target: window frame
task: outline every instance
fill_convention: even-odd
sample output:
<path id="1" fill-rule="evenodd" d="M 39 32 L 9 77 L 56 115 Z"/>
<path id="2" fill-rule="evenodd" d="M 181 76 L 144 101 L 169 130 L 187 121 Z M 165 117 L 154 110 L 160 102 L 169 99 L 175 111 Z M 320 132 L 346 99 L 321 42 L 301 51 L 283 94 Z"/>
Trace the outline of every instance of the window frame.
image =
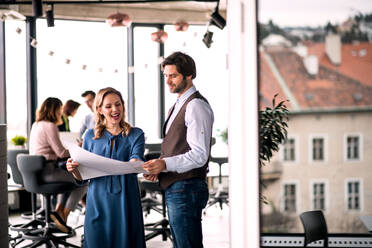
<path id="1" fill-rule="evenodd" d="M 343 149 L 344 155 L 344 162 L 347 163 L 358 162 L 362 162 L 363 160 L 363 138 L 362 133 L 346 133 L 344 136 L 344 151 Z M 359 139 L 358 146 L 359 144 L 359 158 L 355 159 L 353 158 L 349 159 L 347 154 L 348 146 L 347 139 L 350 137 L 355 137 L 356 135 Z"/>
<path id="2" fill-rule="evenodd" d="M 360 213 L 364 211 L 364 196 L 363 183 L 363 179 L 361 178 L 347 178 L 345 179 L 344 190 L 344 201 L 345 211 L 349 213 Z M 348 184 L 350 183 L 354 183 L 357 182 L 359 183 L 359 205 L 360 205 L 359 209 L 349 209 L 348 206 Z"/>
<path id="3" fill-rule="evenodd" d="M 328 135 L 326 134 L 311 134 L 309 135 L 308 146 L 308 162 L 311 164 L 323 164 L 328 162 Z M 315 139 L 323 139 L 323 160 L 314 160 L 313 145 L 313 140 Z"/>
<path id="4" fill-rule="evenodd" d="M 299 180 L 286 180 L 282 182 L 281 187 L 281 191 L 280 196 L 281 194 L 281 200 L 280 209 L 282 213 L 291 214 L 293 214 L 294 215 L 299 213 L 300 212 L 299 208 L 300 204 L 300 184 Z M 295 211 L 292 212 L 288 211 L 285 210 L 285 186 L 287 185 L 295 185 L 295 191 L 296 189 L 295 196 Z"/>
<path id="5" fill-rule="evenodd" d="M 297 164 L 297 163 L 299 159 L 299 140 L 298 136 L 294 135 L 292 135 L 287 137 L 287 140 L 293 139 L 295 143 L 294 144 L 294 150 L 295 148 L 294 155 L 295 156 L 294 160 L 285 160 L 285 151 L 286 145 L 285 143 L 281 144 L 281 146 L 280 151 L 281 149 L 280 155 L 280 159 L 283 163 L 288 164 Z"/>
<path id="6" fill-rule="evenodd" d="M 326 213 L 328 213 L 330 206 L 329 208 L 330 201 L 329 186 L 329 181 L 326 179 L 313 179 L 312 181 L 311 179 L 309 186 L 310 204 L 310 209 L 315 210 L 321 210 Z M 315 197 L 314 195 L 313 188 L 315 184 L 324 184 L 324 209 L 320 209 L 314 208 L 314 206 L 313 201 Z"/>

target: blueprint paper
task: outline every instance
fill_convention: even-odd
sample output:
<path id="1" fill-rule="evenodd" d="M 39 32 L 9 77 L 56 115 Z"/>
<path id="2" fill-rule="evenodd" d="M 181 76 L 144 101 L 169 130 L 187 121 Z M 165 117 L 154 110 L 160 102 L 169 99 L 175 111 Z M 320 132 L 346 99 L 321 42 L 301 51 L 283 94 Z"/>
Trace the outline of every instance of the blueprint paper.
<path id="1" fill-rule="evenodd" d="M 149 173 L 141 168 L 144 162 L 140 161 L 132 162 L 125 162 L 104 157 L 87 151 L 83 149 L 77 145 L 72 143 L 67 143 L 66 146 L 68 148 L 71 157 L 74 161 L 79 163 L 78 169 L 83 179 L 84 180 L 93 178 L 98 177 L 112 175 L 121 175 L 135 173 Z"/>

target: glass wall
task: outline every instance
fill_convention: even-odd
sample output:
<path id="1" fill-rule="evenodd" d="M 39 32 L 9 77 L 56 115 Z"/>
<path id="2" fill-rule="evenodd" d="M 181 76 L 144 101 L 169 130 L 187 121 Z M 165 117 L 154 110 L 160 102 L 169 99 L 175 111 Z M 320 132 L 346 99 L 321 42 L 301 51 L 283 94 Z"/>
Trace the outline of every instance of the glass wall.
<path id="1" fill-rule="evenodd" d="M 158 31 L 153 27 L 134 27 L 134 87 L 135 95 L 134 93 L 135 101 L 135 125 L 141 128 L 145 133 L 146 143 L 157 143 L 161 142 L 159 135 L 159 123 L 158 119 L 159 111 L 159 88 L 158 84 L 159 72 L 159 44 L 151 40 L 151 33 Z"/>
<path id="2" fill-rule="evenodd" d="M 287 131 L 287 139 L 280 145 L 280 149 L 262 169 L 261 180 L 263 184 L 262 193 L 268 200 L 268 204 L 262 204 L 262 231 L 267 232 L 304 232 L 299 217 L 302 212 L 313 210 L 320 210 L 324 213 L 329 233 L 367 233 L 367 229 L 361 220 L 361 216 L 372 215 L 372 157 L 371 152 L 372 130 L 370 126 L 372 118 L 372 5 L 370 1 L 291 1 L 259 0 L 259 44 L 260 108 L 271 107 L 274 95 L 278 94 L 277 101 L 290 100 L 286 104 L 290 112 Z"/>
<path id="3" fill-rule="evenodd" d="M 55 27 L 47 27 L 46 19 L 37 19 L 37 40 L 38 104 L 40 105 L 46 98 L 51 96 L 60 98 L 64 102 L 70 99 L 82 103 L 77 113 L 70 121 L 71 131 L 78 131 L 82 118 L 90 111 L 85 104 L 81 95 L 85 90 L 92 90 L 96 92 L 100 89 L 106 87 L 113 87 L 121 92 L 125 100 L 127 97 L 127 29 L 124 27 L 111 27 L 107 24 L 102 22 L 70 21 L 55 20 Z"/>
<path id="4" fill-rule="evenodd" d="M 21 21 L 5 21 L 5 37 L 6 71 L 6 85 L 7 125 L 7 137 L 9 142 L 15 135 L 21 135 L 27 137 L 27 100 L 26 96 L 27 94 L 26 63 L 26 34 L 25 23 Z M 7 146 L 12 147 L 11 142 Z"/>
<path id="5" fill-rule="evenodd" d="M 197 69 L 197 77 L 193 81 L 196 87 L 209 101 L 214 111 L 215 117 L 214 130 L 213 134 L 216 138 L 222 130 L 227 129 L 227 92 L 228 88 L 227 79 L 226 57 L 227 51 L 227 36 L 226 30 L 216 30 L 213 38 L 214 42 L 209 50 L 202 41 L 204 33 L 206 32 L 206 26 L 190 25 L 186 32 L 177 32 L 173 25 L 165 25 L 164 29 L 168 34 L 168 39 L 164 42 L 165 57 L 176 51 L 181 51 L 187 53 L 195 60 Z M 151 40 L 151 33 L 158 31 L 153 27 L 134 27 L 134 64 L 135 112 L 135 125 L 143 129 L 145 133 L 147 143 L 153 143 L 160 142 L 159 135 L 158 117 L 159 111 L 159 95 L 158 82 L 159 64 L 162 60 L 159 56 L 159 44 Z M 176 94 L 170 94 L 167 86 L 165 85 L 165 119 L 169 108 L 173 105 L 176 100 Z M 217 143 L 214 147 L 213 151 L 219 156 L 227 156 L 227 146 L 223 143 L 221 139 L 217 138 Z"/>
<path id="6" fill-rule="evenodd" d="M 227 30 L 213 29 L 213 43 L 208 49 L 202 41 L 204 35 L 207 30 L 207 26 L 194 25 L 190 25 L 186 32 L 178 32 L 173 25 L 166 25 L 165 30 L 168 34 L 168 39 L 165 44 L 165 57 L 176 51 L 181 51 L 186 53 L 194 59 L 196 64 L 197 75 L 193 82 L 196 88 L 209 102 L 214 112 L 215 122 L 214 120 L 213 136 L 217 138 L 212 150 L 212 155 L 222 157 L 227 155 L 227 146 L 219 136 L 221 132 L 227 128 L 228 116 L 228 94 L 227 67 L 226 63 L 227 59 Z M 166 109 L 165 114 L 167 115 L 169 108 L 173 105 L 176 100 L 176 94 L 170 94 L 167 86 L 165 86 L 165 103 Z"/>

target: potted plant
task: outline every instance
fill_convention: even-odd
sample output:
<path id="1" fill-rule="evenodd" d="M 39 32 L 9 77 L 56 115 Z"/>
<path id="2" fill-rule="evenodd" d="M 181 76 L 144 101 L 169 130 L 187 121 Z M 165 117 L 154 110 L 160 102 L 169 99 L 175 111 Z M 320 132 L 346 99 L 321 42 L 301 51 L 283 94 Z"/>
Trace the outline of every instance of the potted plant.
<path id="1" fill-rule="evenodd" d="M 287 126 L 289 111 L 284 103 L 289 100 L 278 102 L 280 103 L 276 104 L 276 98 L 278 94 L 275 94 L 272 103 L 272 107 L 267 107 L 264 109 L 259 111 L 259 162 L 260 166 L 264 166 L 265 162 L 269 162 L 272 157 L 279 149 L 279 145 L 283 143 L 287 138 L 287 132 L 288 124 Z M 228 139 L 228 129 L 220 131 L 219 135 L 227 145 Z M 261 201 L 267 204 L 269 202 L 264 195 L 261 195 Z"/>
<path id="2" fill-rule="evenodd" d="M 287 138 L 287 132 L 288 124 L 287 126 L 289 111 L 284 103 L 289 101 L 288 100 L 279 102 L 280 103 L 276 104 L 276 98 L 278 94 L 275 94 L 272 103 L 272 108 L 267 107 L 263 110 L 259 111 L 259 140 L 260 138 L 259 146 L 259 160 L 260 166 L 263 166 L 266 161 L 269 162 L 275 151 L 276 153 L 279 149 L 279 145 L 283 143 Z"/>
<path id="3" fill-rule="evenodd" d="M 16 147 L 19 148 L 25 148 L 25 143 L 27 140 L 27 138 L 21 135 L 17 135 L 15 136 L 11 139 L 12 144 Z"/>
<path id="4" fill-rule="evenodd" d="M 276 98 L 278 94 L 275 94 L 272 103 L 272 107 L 267 107 L 263 110 L 259 110 L 259 146 L 259 160 L 260 166 L 263 166 L 266 161 L 269 162 L 274 152 L 279 151 L 279 145 L 285 141 L 287 137 L 287 124 L 289 112 L 285 104 L 286 101 L 282 101 L 276 104 Z M 221 131 L 218 136 L 227 144 L 228 140 L 228 130 L 227 128 Z"/>

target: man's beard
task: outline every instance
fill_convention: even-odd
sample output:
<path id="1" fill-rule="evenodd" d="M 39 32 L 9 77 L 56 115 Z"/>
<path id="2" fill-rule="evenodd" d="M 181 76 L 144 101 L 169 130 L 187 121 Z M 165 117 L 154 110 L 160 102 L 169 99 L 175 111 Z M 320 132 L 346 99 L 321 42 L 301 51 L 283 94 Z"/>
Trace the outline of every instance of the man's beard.
<path id="1" fill-rule="evenodd" d="M 173 92 L 174 93 L 180 93 L 184 91 L 184 90 L 187 86 L 187 82 L 185 78 L 184 78 L 181 83 L 177 86 L 175 88 Z"/>

